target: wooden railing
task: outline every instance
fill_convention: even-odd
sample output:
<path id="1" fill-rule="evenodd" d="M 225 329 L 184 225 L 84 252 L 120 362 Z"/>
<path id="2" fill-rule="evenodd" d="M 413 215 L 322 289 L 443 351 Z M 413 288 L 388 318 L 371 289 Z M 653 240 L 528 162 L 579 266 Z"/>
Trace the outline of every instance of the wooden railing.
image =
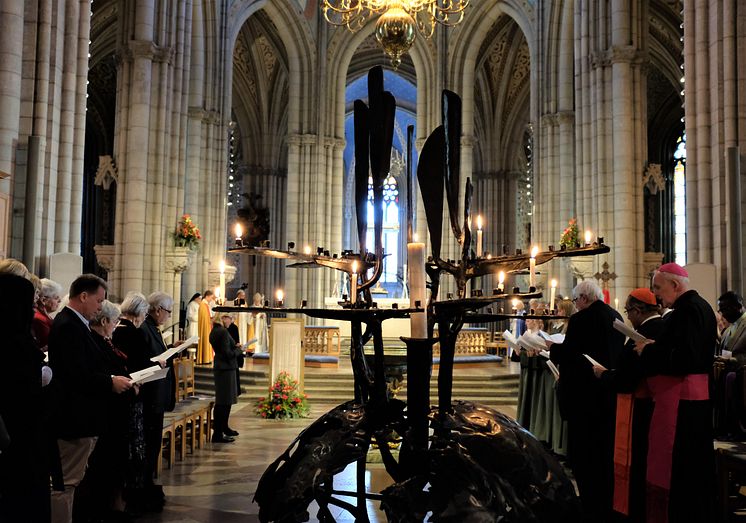
<path id="1" fill-rule="evenodd" d="M 457 334 L 455 349 L 455 356 L 479 356 L 487 354 L 486 349 L 489 336 L 489 331 L 485 328 L 464 328 Z M 440 355 L 440 346 L 437 342 L 433 347 L 435 357 Z M 434 332 L 434 338 L 438 337 L 437 328 Z"/>

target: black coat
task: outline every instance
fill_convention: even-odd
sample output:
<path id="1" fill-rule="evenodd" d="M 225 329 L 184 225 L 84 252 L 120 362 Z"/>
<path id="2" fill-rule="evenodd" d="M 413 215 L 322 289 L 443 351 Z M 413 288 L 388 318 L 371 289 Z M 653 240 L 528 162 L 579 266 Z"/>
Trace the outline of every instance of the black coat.
<path id="1" fill-rule="evenodd" d="M 242 351 L 236 347 L 236 343 L 227 329 L 220 324 L 215 323 L 209 337 L 210 344 L 212 345 L 215 355 L 213 364 L 215 370 L 234 370 L 238 369 L 238 357 L 242 355 Z"/>
<path id="2" fill-rule="evenodd" d="M 600 383 L 593 374 L 592 365 L 582 354 L 587 354 L 606 368 L 614 368 L 622 351 L 625 337 L 613 328 L 614 319 L 622 320 L 619 313 L 598 299 L 586 308 L 572 315 L 569 320 L 564 343 L 552 345 L 550 353 L 552 361 L 559 366 L 560 378 L 558 385 L 558 391 L 560 407 L 563 416 L 566 420 L 576 416 L 589 415 L 593 417 L 608 413 L 609 408 L 613 409 L 614 401 L 614 394 Z"/>
<path id="3" fill-rule="evenodd" d="M 174 408 L 175 398 L 175 386 L 172 359 L 167 362 L 170 369 L 166 378 L 144 384 L 141 390 L 143 397 L 144 407 L 154 412 L 160 412 L 169 411 Z M 149 358 L 159 355 L 168 350 L 157 324 L 149 314 L 139 328 L 142 332 L 146 343 L 144 353 L 151 365 L 157 365 L 157 363 L 149 361 Z"/>
<path id="4" fill-rule="evenodd" d="M 629 340 L 625 345 L 619 358 L 616 368 L 610 369 L 602 374 L 601 381 L 615 392 L 627 393 L 631 393 L 635 391 L 641 379 L 645 377 L 645 373 L 642 364 L 642 359 L 635 351 L 635 344 L 633 340 Z M 642 335 L 651 340 L 656 340 L 659 336 L 664 324 L 664 320 L 659 316 L 650 319 L 641 325 L 637 330 Z"/>
<path id="5" fill-rule="evenodd" d="M 106 405 L 112 390 L 112 370 L 106 356 L 95 342 L 89 329 L 71 308 L 66 307 L 55 316 L 49 339 L 49 364 L 54 373 L 53 380 L 50 386 L 54 386 L 55 405 L 53 422 L 57 438 L 72 439 L 100 435 L 106 423 Z"/>

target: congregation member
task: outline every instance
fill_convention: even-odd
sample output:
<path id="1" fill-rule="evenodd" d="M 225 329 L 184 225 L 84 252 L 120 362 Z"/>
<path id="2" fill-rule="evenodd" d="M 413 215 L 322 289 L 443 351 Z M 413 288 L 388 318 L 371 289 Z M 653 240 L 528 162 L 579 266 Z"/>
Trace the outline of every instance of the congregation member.
<path id="1" fill-rule="evenodd" d="M 34 308 L 34 316 L 32 324 L 32 330 L 38 346 L 41 351 L 46 352 L 47 348 L 49 333 L 52 327 L 53 319 L 50 315 L 58 310 L 62 297 L 62 286 L 58 283 L 46 278 L 40 280 L 40 292 Z"/>
<path id="2" fill-rule="evenodd" d="M 594 365 L 594 373 L 604 385 L 617 394 L 615 440 L 614 473 L 614 510 L 627 516 L 630 523 L 644 523 L 646 519 L 645 507 L 648 434 L 653 407 L 653 403 L 647 390 L 644 373 L 639 356 L 635 351 L 635 343 L 630 339 L 624 346 L 615 369 L 608 369 L 599 365 Z M 648 288 L 637 288 L 631 292 L 626 301 L 624 309 L 627 317 L 635 330 L 647 338 L 653 340 L 657 338 L 663 325 L 654 294 Z"/>
<path id="3" fill-rule="evenodd" d="M 122 394 L 108 393 L 106 404 L 108 422 L 98 439 L 94 450 L 90 457 L 86 474 L 79 488 L 78 494 L 85 494 L 89 500 L 84 515 L 88 520 L 120 521 L 126 519 L 124 495 L 125 484 L 129 465 L 129 420 L 130 406 L 139 391 L 139 386 L 133 385 L 132 389 Z M 112 373 L 128 376 L 127 356 L 112 343 L 113 333 L 119 322 L 120 308 L 106 299 L 102 304 L 101 310 L 90 322 L 92 337 L 106 357 Z M 75 513 L 76 519 L 80 519 L 81 514 Z M 80 498 L 76 495 L 76 507 Z"/>
<path id="4" fill-rule="evenodd" d="M 238 359 L 243 354 L 237 343 L 231 336 L 228 330 L 219 322 L 215 322 L 210 335 L 210 343 L 215 350 L 214 367 L 215 401 L 212 443 L 224 443 L 233 442 L 238 433 L 229 427 L 229 418 L 232 405 L 237 403 L 238 390 L 239 384 L 237 379 Z"/>
<path id="5" fill-rule="evenodd" d="M 718 297 L 718 311 L 728 323 L 727 327 L 722 333 L 718 352 L 735 358 L 740 365 L 746 364 L 746 312 L 744 308 L 742 297 L 733 291 L 729 291 Z"/>
<path id="6" fill-rule="evenodd" d="M 152 485 L 152 480 L 155 476 L 158 459 L 162 448 L 162 435 L 164 412 L 173 410 L 175 402 L 175 386 L 173 369 L 171 368 L 166 378 L 144 384 L 142 389 L 146 462 L 148 468 L 147 473 L 147 479 Z M 171 316 L 174 303 L 172 296 L 160 291 L 156 291 L 148 296 L 148 313 L 139 328 L 143 333 L 146 345 L 145 354 L 148 359 L 156 358 L 168 349 L 164 341 L 160 328 Z M 154 485 L 155 496 L 161 498 L 165 502 L 161 487 Z M 169 361 L 156 359 L 157 364 L 164 368 L 173 364 Z"/>
<path id="7" fill-rule="evenodd" d="M 129 464 L 126 480 L 126 505 L 128 513 L 138 514 L 149 511 L 158 511 L 163 507 L 163 501 L 159 492 L 156 492 L 152 475 L 152 467 L 147 464 L 145 444 L 143 399 L 146 391 L 141 391 L 130 405 L 128 430 L 129 440 Z M 127 366 L 130 373 L 154 366 L 150 359 L 144 331 L 139 328 L 144 321 L 149 309 L 148 301 L 142 293 L 130 292 L 126 296 L 121 305 L 120 321 L 112 336 L 112 343 L 127 356 Z"/>
<path id="8" fill-rule="evenodd" d="M 83 274 L 70 285 L 68 305 L 55 317 L 49 337 L 49 362 L 54 374 L 53 382 L 55 399 L 53 427 L 57 441 L 64 485 L 64 491 L 53 490 L 51 497 L 52 522 L 59 523 L 72 521 L 73 505 L 75 490 L 83 478 L 89 458 L 94 449 L 98 437 L 105 428 L 107 399 L 110 393 L 121 394 L 132 387 L 132 381 L 126 376 L 112 374 L 105 356 L 92 337 L 89 323 L 100 311 L 105 298 L 107 287 L 103 279 L 91 274 Z"/>
<path id="9" fill-rule="evenodd" d="M 690 288 L 687 270 L 675 263 L 668 263 L 659 267 L 653 278 L 653 291 L 663 306 L 672 310 L 666 317 L 658 336 L 653 343 L 639 342 L 635 345 L 645 373 L 650 376 L 647 381 L 655 406 L 651 420 L 647 469 L 647 488 L 646 509 L 648 521 L 688 522 L 693 521 L 712 521 L 715 477 L 712 420 L 712 407 L 709 400 L 708 379 L 712 368 L 717 341 L 717 330 L 715 314 L 709 304 L 694 290 Z"/>
<path id="10" fill-rule="evenodd" d="M 186 331 L 186 337 L 189 338 L 199 335 L 199 310 L 202 299 L 202 295 L 199 293 L 195 293 L 188 302 L 186 309 L 186 323 L 185 327 Z"/>
<path id="11" fill-rule="evenodd" d="M 212 362 L 213 358 L 213 349 L 210 344 L 209 339 L 210 332 L 212 328 L 212 317 L 210 304 L 215 301 L 215 297 L 212 291 L 206 290 L 200 303 L 198 313 L 198 333 L 199 339 L 196 358 L 196 364 L 208 364 Z"/>
<path id="12" fill-rule="evenodd" d="M 0 330 L 2 337 L 0 344 L 4 372 L 0 384 L 0 521 L 6 522 L 25 521 L 44 522 L 50 520 L 50 466 L 42 414 L 45 409 L 40 376 L 43 354 L 38 350 L 31 332 L 34 302 L 34 287 L 28 279 L 9 273 L 0 273 L 0 296 L 13 298 L 0 300 Z"/>
<path id="13" fill-rule="evenodd" d="M 570 317 L 564 342 L 556 345 L 547 340 L 552 362 L 558 366 L 560 374 L 558 385 L 559 405 L 562 417 L 567 423 L 567 458 L 576 480 L 584 514 L 584 521 L 603 523 L 612 519 L 614 417 L 616 396 L 604 387 L 594 376 L 592 365 L 585 355 L 589 356 L 607 368 L 613 368 L 622 349 L 625 337 L 613 328 L 613 320 L 622 318 L 618 312 L 603 302 L 603 292 L 596 283 L 586 280 L 579 283 L 573 290 L 573 300 L 578 311 Z"/>

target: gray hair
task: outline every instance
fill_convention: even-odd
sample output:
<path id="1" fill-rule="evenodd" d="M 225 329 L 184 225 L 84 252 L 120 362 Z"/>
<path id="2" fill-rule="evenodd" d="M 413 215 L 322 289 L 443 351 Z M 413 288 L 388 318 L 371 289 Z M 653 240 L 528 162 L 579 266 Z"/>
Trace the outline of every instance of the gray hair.
<path id="1" fill-rule="evenodd" d="M 689 283 L 689 278 L 684 276 L 679 275 L 667 272 L 656 271 L 656 273 L 666 280 L 671 281 L 676 281 L 679 285 L 685 287 L 683 288 L 688 289 Z"/>
<path id="2" fill-rule="evenodd" d="M 12 258 L 0 259 L 0 273 L 5 274 L 12 274 L 30 280 L 30 272 L 24 264 L 18 260 Z"/>
<path id="3" fill-rule="evenodd" d="M 162 291 L 156 291 L 148 296 L 149 311 L 148 312 L 152 313 L 156 311 L 160 308 L 168 310 L 172 310 L 173 304 L 173 298 L 168 294 Z"/>
<path id="4" fill-rule="evenodd" d="M 125 298 L 121 305 L 121 313 L 137 318 L 138 317 L 143 316 L 147 313 L 149 305 L 147 300 L 143 294 L 136 292 L 129 292 Z"/>
<path id="5" fill-rule="evenodd" d="M 598 284 L 590 280 L 584 280 L 579 283 L 576 286 L 573 290 L 573 298 L 577 298 L 581 295 L 587 296 L 589 303 L 598 300 L 603 300 L 603 294 L 602 290 Z"/>
<path id="6" fill-rule="evenodd" d="M 58 283 L 52 280 L 47 278 L 41 279 L 41 284 L 40 293 L 41 297 L 52 298 L 54 297 L 61 298 L 63 294 L 63 290 L 62 286 Z"/>
<path id="7" fill-rule="evenodd" d="M 103 325 L 104 320 L 108 320 L 112 322 L 119 318 L 120 314 L 121 314 L 119 306 L 113 303 L 108 300 L 104 300 L 101 305 L 101 309 L 96 315 L 90 322 L 93 325 Z"/>

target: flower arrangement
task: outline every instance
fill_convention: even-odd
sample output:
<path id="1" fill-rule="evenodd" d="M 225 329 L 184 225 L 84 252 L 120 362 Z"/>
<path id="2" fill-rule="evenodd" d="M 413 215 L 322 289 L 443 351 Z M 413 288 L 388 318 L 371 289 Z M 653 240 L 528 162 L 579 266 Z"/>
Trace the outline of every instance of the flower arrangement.
<path id="1" fill-rule="evenodd" d="M 197 249 L 199 242 L 202 238 L 199 229 L 192 220 L 189 214 L 184 214 L 181 218 L 177 226 L 176 232 L 174 234 L 174 239 L 176 247 L 187 247 L 190 249 Z"/>
<path id="2" fill-rule="evenodd" d="M 562 234 L 559 242 L 561 247 L 570 248 L 574 248 L 579 242 L 579 231 L 576 218 L 571 218 L 568 223 L 568 226 L 564 230 Z"/>
<path id="3" fill-rule="evenodd" d="M 283 371 L 278 375 L 274 384 L 269 389 L 268 397 L 259 398 L 256 405 L 256 413 L 263 418 L 272 418 L 274 419 L 306 417 L 309 411 L 307 400 L 307 395 L 298 391 L 298 382 L 291 377 L 289 373 Z"/>

